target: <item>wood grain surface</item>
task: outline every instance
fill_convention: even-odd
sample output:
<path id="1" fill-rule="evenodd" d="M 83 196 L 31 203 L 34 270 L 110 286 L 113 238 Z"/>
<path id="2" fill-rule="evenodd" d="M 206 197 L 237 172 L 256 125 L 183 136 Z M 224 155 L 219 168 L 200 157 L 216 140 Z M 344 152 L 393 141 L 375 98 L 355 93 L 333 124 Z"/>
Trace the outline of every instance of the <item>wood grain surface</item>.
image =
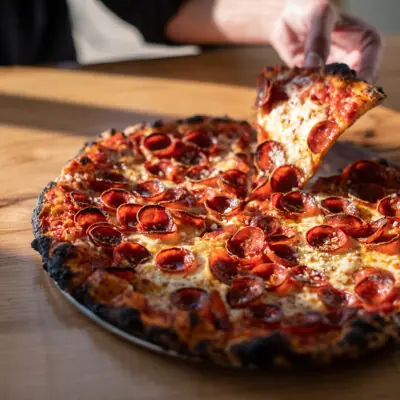
<path id="1" fill-rule="evenodd" d="M 9 68 L 0 71 L 0 366 L 0 400 L 139 399 L 275 399 L 397 399 L 400 392 L 400 358 L 398 349 L 393 348 L 363 360 L 335 368 L 277 372 L 238 371 L 200 364 L 193 364 L 154 354 L 117 338 L 95 325 L 66 302 L 43 272 L 38 255 L 29 247 L 32 237 L 30 217 L 37 196 L 46 183 L 56 177 L 65 161 L 74 155 L 85 140 L 110 127 L 120 128 L 144 119 L 173 118 L 198 113 L 227 114 L 236 118 L 251 117 L 251 106 L 254 96 L 253 84 L 257 70 L 264 64 L 276 62 L 276 56 L 267 49 L 214 49 L 197 58 L 105 65 L 79 70 L 59 70 L 51 68 Z M 400 114 L 385 107 L 379 107 L 360 120 L 343 138 L 342 142 L 329 155 L 329 164 L 334 166 L 364 156 L 349 143 L 357 144 L 400 163 Z M 387 104 L 400 109 L 399 76 L 399 51 L 393 55 L 396 65 L 384 63 L 383 79 L 391 97 Z M 400 50 L 399 41 L 395 41 L 391 51 Z"/>

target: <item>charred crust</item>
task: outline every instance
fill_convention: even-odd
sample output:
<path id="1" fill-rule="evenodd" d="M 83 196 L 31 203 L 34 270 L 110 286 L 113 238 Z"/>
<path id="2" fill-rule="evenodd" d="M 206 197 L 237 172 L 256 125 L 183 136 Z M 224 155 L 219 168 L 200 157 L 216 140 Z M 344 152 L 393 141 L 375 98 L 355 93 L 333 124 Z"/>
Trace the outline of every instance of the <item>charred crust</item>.
<path id="1" fill-rule="evenodd" d="M 225 117 L 220 117 L 212 118 L 210 121 L 210 123 L 226 123 L 233 122 L 233 120 L 229 117 L 227 116 L 223 116 Z"/>
<path id="2" fill-rule="evenodd" d="M 276 357 L 283 357 L 289 359 L 293 358 L 294 354 L 291 350 L 290 342 L 282 333 L 276 332 L 267 337 L 259 337 L 240 343 L 233 345 L 231 348 L 232 353 L 239 359 L 241 364 L 246 367 L 255 366 L 259 368 L 263 368 L 271 365 Z"/>
<path id="3" fill-rule="evenodd" d="M 152 128 L 160 128 L 162 127 L 164 123 L 163 120 L 158 120 L 154 121 L 151 125 Z"/>
<path id="4" fill-rule="evenodd" d="M 207 117 L 203 115 L 194 115 L 188 118 L 183 120 L 185 122 L 183 123 L 192 124 L 202 123 L 206 121 Z"/>
<path id="5" fill-rule="evenodd" d="M 350 325 L 351 329 L 354 330 L 362 332 L 365 335 L 375 333 L 380 331 L 380 329 L 376 327 L 372 324 L 364 319 L 359 318 L 359 319 L 354 320 Z"/>
<path id="6" fill-rule="evenodd" d="M 39 195 L 37 199 L 36 206 L 33 211 L 31 220 L 33 228 L 33 232 L 35 237 L 35 239 L 37 239 L 43 234 L 40 219 L 39 217 L 41 212 L 44 201 L 44 197 L 46 193 L 56 185 L 56 182 L 49 182 Z M 35 250 L 37 248 L 33 247 L 33 243 L 32 241 L 32 246 Z"/>
<path id="7" fill-rule="evenodd" d="M 333 63 L 325 66 L 324 72 L 327 74 L 337 75 L 342 77 L 345 78 L 350 78 L 354 79 L 356 78 L 356 74 L 355 70 L 352 70 L 347 64 L 343 63 Z"/>
<path id="8" fill-rule="evenodd" d="M 172 350 L 184 355 L 193 356 L 187 345 L 180 340 L 177 334 L 174 330 L 163 327 L 153 326 L 148 326 L 145 330 L 145 336 L 146 340 L 154 344 L 159 346 L 165 350 Z"/>

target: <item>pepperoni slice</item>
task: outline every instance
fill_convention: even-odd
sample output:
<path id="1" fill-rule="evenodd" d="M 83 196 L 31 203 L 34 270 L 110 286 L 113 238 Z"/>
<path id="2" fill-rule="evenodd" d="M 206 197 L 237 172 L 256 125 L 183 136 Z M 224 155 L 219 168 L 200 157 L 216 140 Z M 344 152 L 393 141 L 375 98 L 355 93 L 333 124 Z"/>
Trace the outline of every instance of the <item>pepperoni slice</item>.
<path id="1" fill-rule="evenodd" d="M 296 190 L 280 195 L 279 193 L 273 200 L 276 209 L 282 213 L 289 218 L 293 218 L 304 217 L 314 215 L 318 212 L 317 204 L 313 196 L 307 193 Z"/>
<path id="2" fill-rule="evenodd" d="M 204 153 L 201 152 L 198 147 L 193 145 L 188 144 L 184 146 L 184 147 L 180 153 L 180 154 L 174 157 L 176 161 L 186 166 L 190 166 L 199 165 L 206 163 L 207 159 L 207 158 Z"/>
<path id="3" fill-rule="evenodd" d="M 354 204 L 345 198 L 341 197 L 332 196 L 324 199 L 321 201 L 321 205 L 325 211 L 329 214 L 345 213 L 348 214 L 353 215 L 357 214 L 357 210 Z"/>
<path id="4" fill-rule="evenodd" d="M 122 240 L 122 235 L 120 231 L 116 227 L 112 225 L 107 223 L 102 222 L 93 225 L 88 228 L 88 235 L 94 244 L 98 246 L 109 248 L 117 246 Z"/>
<path id="5" fill-rule="evenodd" d="M 209 228 L 205 228 L 210 230 L 202 235 L 203 239 L 208 240 L 223 240 L 227 239 L 233 235 L 238 229 L 236 225 L 233 225 L 233 224 L 222 227 L 215 223 L 215 221 L 212 221 L 211 225 Z"/>
<path id="6" fill-rule="evenodd" d="M 217 178 L 216 171 L 214 168 L 204 165 L 201 165 L 197 166 L 190 167 L 186 174 L 186 178 L 190 181 L 196 183 L 204 183 L 202 184 L 210 183 L 214 182 Z"/>
<path id="7" fill-rule="evenodd" d="M 212 198 L 206 200 L 204 204 L 207 210 L 211 213 L 218 216 L 231 216 L 239 211 L 241 205 L 240 201 L 236 198 L 227 197 L 223 196 L 215 196 Z"/>
<path id="8" fill-rule="evenodd" d="M 125 268 L 114 267 L 110 268 L 107 268 L 106 270 L 107 272 L 116 276 L 129 282 L 133 281 L 135 276 L 135 272 L 131 269 L 129 268 Z"/>
<path id="9" fill-rule="evenodd" d="M 325 224 L 341 229 L 345 233 L 350 236 L 355 237 L 359 237 L 363 236 L 368 228 L 368 225 L 362 220 L 358 217 L 342 213 L 327 215 L 324 220 Z"/>
<path id="10" fill-rule="evenodd" d="M 285 165 L 279 167 L 274 170 L 270 178 L 270 184 L 272 192 L 288 192 L 296 188 L 301 187 L 304 182 L 304 177 L 302 172 L 298 168 L 293 165 Z"/>
<path id="11" fill-rule="evenodd" d="M 264 233 L 260 228 L 256 227 L 244 227 L 237 231 L 227 242 L 227 249 L 230 254 L 235 256 L 239 258 L 251 258 L 261 254 L 263 249 L 265 245 L 265 237 Z"/>
<path id="12" fill-rule="evenodd" d="M 377 209 L 382 215 L 390 217 L 400 217 L 400 195 L 395 193 L 392 194 L 380 200 Z"/>
<path id="13" fill-rule="evenodd" d="M 227 309 L 218 291 L 214 290 L 210 293 L 209 300 L 209 309 L 213 318 L 216 329 L 225 331 L 230 330 L 231 326 Z"/>
<path id="14" fill-rule="evenodd" d="M 91 184 L 92 189 L 98 191 L 103 191 L 111 187 L 122 187 L 126 185 L 128 181 L 121 173 L 113 171 L 96 171 L 94 180 Z"/>
<path id="15" fill-rule="evenodd" d="M 372 243 L 376 240 L 382 235 L 383 235 L 385 231 L 388 224 L 388 220 L 385 218 L 380 218 L 380 219 L 370 222 L 366 230 L 365 234 L 361 235 L 364 236 L 358 239 L 361 243 Z"/>
<path id="16" fill-rule="evenodd" d="M 221 189 L 225 192 L 229 194 L 233 194 L 241 197 L 245 197 L 247 190 L 247 174 L 237 169 L 232 169 L 226 171 L 220 172 L 219 177 L 218 183 Z"/>
<path id="17" fill-rule="evenodd" d="M 297 254 L 293 247 L 287 244 L 277 243 L 268 243 L 266 249 L 266 253 L 270 260 L 275 263 L 290 267 L 297 264 Z"/>
<path id="18" fill-rule="evenodd" d="M 241 153 L 235 153 L 234 155 L 236 168 L 245 173 L 248 173 L 252 168 L 252 164 L 251 155 L 249 155 L 245 153 L 239 152 Z"/>
<path id="19" fill-rule="evenodd" d="M 323 318 L 322 314 L 316 311 L 307 311 L 303 313 L 298 313 L 285 318 L 281 324 L 282 329 L 291 333 L 300 335 L 314 333 L 320 331 L 325 331 L 331 329 L 337 329 L 339 328 L 328 323 L 328 321 Z"/>
<path id="20" fill-rule="evenodd" d="M 247 276 L 244 276 L 235 278 L 232 282 L 231 286 L 228 290 L 226 297 L 228 304 L 233 308 L 242 308 L 246 307 L 253 302 L 258 299 L 264 294 L 265 288 L 263 282 L 260 278 Z"/>
<path id="21" fill-rule="evenodd" d="M 291 277 L 297 282 L 303 285 L 314 287 L 320 287 L 324 286 L 328 284 L 327 278 L 323 272 L 304 266 L 296 266 L 290 270 Z"/>
<path id="22" fill-rule="evenodd" d="M 376 162 L 368 160 L 359 160 L 347 166 L 343 172 L 342 176 L 347 182 L 351 184 L 370 183 L 378 183 L 384 186 L 387 180 L 387 174 L 385 168 L 380 164 Z"/>
<path id="23" fill-rule="evenodd" d="M 262 180 L 252 190 L 248 199 L 249 200 L 257 199 L 260 200 L 264 200 L 268 198 L 270 196 L 271 192 L 270 181 L 267 177 Z"/>
<path id="24" fill-rule="evenodd" d="M 169 188 L 165 191 L 160 199 L 158 199 L 160 205 L 162 205 L 171 209 L 187 209 L 185 208 L 195 206 L 196 200 L 192 194 L 185 189 L 181 187 L 176 187 L 172 188 Z"/>
<path id="25" fill-rule="evenodd" d="M 250 222 L 250 226 L 254 226 L 259 228 L 263 230 L 264 233 L 267 238 L 274 236 L 281 232 L 281 227 L 278 218 L 271 216 L 267 215 L 264 215 L 260 216 L 256 216 L 252 217 Z"/>
<path id="26" fill-rule="evenodd" d="M 320 225 L 310 229 L 306 234 L 306 239 L 309 245 L 314 248 L 320 251 L 324 252 L 333 253 L 345 250 L 348 240 L 346 235 L 341 229 L 327 225 Z"/>
<path id="27" fill-rule="evenodd" d="M 351 184 L 349 187 L 349 194 L 356 198 L 366 202 L 373 203 L 377 202 L 385 196 L 385 189 L 380 185 L 372 183 L 362 183 L 358 184 Z"/>
<path id="28" fill-rule="evenodd" d="M 162 160 L 158 162 L 154 162 L 146 161 L 144 164 L 145 169 L 151 174 L 156 176 L 160 178 L 161 179 L 169 179 L 173 173 L 176 168 L 177 167 L 172 164 L 171 160 Z"/>
<path id="29" fill-rule="evenodd" d="M 285 150 L 279 142 L 268 140 L 259 145 L 256 150 L 255 155 L 255 164 L 258 170 L 266 172 L 271 172 L 277 167 L 284 165 L 286 161 L 286 157 Z"/>
<path id="30" fill-rule="evenodd" d="M 176 227 L 174 223 L 171 215 L 169 211 L 162 206 L 158 205 L 148 205 L 144 206 L 138 211 L 137 216 L 138 225 L 141 231 L 150 233 L 155 232 L 171 232 L 175 231 Z"/>
<path id="31" fill-rule="evenodd" d="M 91 205 L 92 203 L 89 197 L 83 193 L 74 191 L 69 193 L 69 196 L 71 200 L 76 206 L 81 207 L 86 207 Z"/>
<path id="32" fill-rule="evenodd" d="M 136 266 L 149 260 L 151 256 L 150 252 L 143 246 L 141 244 L 129 241 L 123 242 L 114 248 L 113 253 L 114 260 L 117 265 L 126 267 L 135 268 Z"/>
<path id="33" fill-rule="evenodd" d="M 129 191 L 122 189 L 114 188 L 110 188 L 101 194 L 100 198 L 102 202 L 106 207 L 107 208 L 113 210 L 117 209 L 120 205 L 128 202 L 131 197 L 131 193 Z"/>
<path id="34" fill-rule="evenodd" d="M 151 199 L 153 200 L 158 197 L 165 192 L 166 189 L 164 185 L 161 181 L 157 180 L 149 180 L 135 185 L 133 192 L 137 195 L 143 198 L 147 199 Z"/>
<path id="35" fill-rule="evenodd" d="M 225 250 L 221 249 L 217 249 L 212 251 L 209 256 L 209 268 L 213 276 L 220 281 L 226 284 L 230 284 L 232 280 L 237 276 L 238 272 L 238 268 L 237 263 Z"/>
<path id="36" fill-rule="evenodd" d="M 123 204 L 118 207 L 117 212 L 117 219 L 120 224 L 127 228 L 129 228 L 135 230 L 138 222 L 137 217 L 138 212 L 143 206 L 139 204 L 134 204 L 128 203 L 130 204 Z"/>
<path id="37" fill-rule="evenodd" d="M 211 149 L 214 145 L 211 135 L 211 134 L 206 132 L 206 131 L 198 129 L 199 130 L 189 131 L 184 134 L 184 141 L 189 142 L 195 145 L 201 149 L 203 150 L 207 150 Z"/>
<path id="38" fill-rule="evenodd" d="M 154 155 L 158 157 L 170 157 L 174 155 L 175 151 L 175 144 L 169 135 L 162 133 L 152 133 L 143 140 L 143 146 L 148 150 Z"/>
<path id="39" fill-rule="evenodd" d="M 179 224 L 191 226 L 202 231 L 204 231 L 206 226 L 205 217 L 201 216 L 197 216 L 188 212 L 180 210 L 176 210 L 172 209 L 170 211 L 175 221 Z"/>
<path id="40" fill-rule="evenodd" d="M 269 304 L 258 304 L 249 308 L 250 315 L 256 322 L 261 323 L 269 328 L 277 328 L 280 324 L 283 318 L 283 314 L 281 310 L 277 305 Z"/>
<path id="41" fill-rule="evenodd" d="M 281 265 L 273 263 L 264 263 L 266 264 L 261 264 L 252 269 L 251 272 L 257 276 L 263 279 L 265 285 L 267 289 L 273 289 L 281 285 L 287 278 L 289 274 L 289 270 Z"/>
<path id="42" fill-rule="evenodd" d="M 258 109 L 260 108 L 267 103 L 270 98 L 272 90 L 273 82 L 267 78 L 262 74 L 258 76 L 257 81 L 258 86 L 257 91 L 257 95 L 253 108 Z"/>
<path id="43" fill-rule="evenodd" d="M 368 304 L 374 305 L 378 305 L 384 301 L 389 295 L 394 285 L 394 278 L 387 274 L 376 274 L 374 275 L 370 275 L 361 280 L 354 288 L 355 292 L 359 298 L 363 301 Z"/>
<path id="44" fill-rule="evenodd" d="M 197 263 L 195 258 L 192 252 L 188 250 L 183 248 L 174 247 L 162 250 L 156 255 L 156 265 L 162 272 L 167 273 L 185 273 L 193 271 L 196 267 Z"/>
<path id="45" fill-rule="evenodd" d="M 336 122 L 327 120 L 321 121 L 314 125 L 309 134 L 307 141 L 309 149 L 315 154 L 318 154 L 326 151 L 332 144 L 339 135 L 339 128 Z"/>
<path id="46" fill-rule="evenodd" d="M 364 246 L 369 250 L 377 251 L 382 253 L 394 255 L 396 254 L 400 254 L 400 234 L 395 233 L 389 234 L 391 233 L 382 233 L 381 235 L 372 241 L 367 242 L 369 243 L 364 243 Z"/>
<path id="47" fill-rule="evenodd" d="M 330 286 L 326 286 L 321 288 L 318 293 L 318 296 L 322 303 L 329 309 L 336 309 L 345 307 L 348 305 L 349 297 L 348 293 L 344 291 Z"/>
<path id="48" fill-rule="evenodd" d="M 75 223 L 80 226 L 85 230 L 90 226 L 96 223 L 102 222 L 106 221 L 106 217 L 101 210 L 95 207 L 87 207 L 82 209 L 75 214 L 74 219 Z"/>
<path id="49" fill-rule="evenodd" d="M 177 308 L 186 311 L 193 311 L 201 309 L 207 304 L 208 298 L 208 294 L 205 290 L 198 288 L 189 287 L 179 289 L 171 293 L 170 298 L 171 303 Z"/>
<path id="50" fill-rule="evenodd" d="M 384 269 L 372 267 L 366 267 L 358 269 L 354 274 L 353 274 L 355 282 L 356 285 L 364 279 L 371 276 L 378 276 L 385 277 L 389 279 L 394 281 L 394 277 L 392 273 L 389 271 Z"/>

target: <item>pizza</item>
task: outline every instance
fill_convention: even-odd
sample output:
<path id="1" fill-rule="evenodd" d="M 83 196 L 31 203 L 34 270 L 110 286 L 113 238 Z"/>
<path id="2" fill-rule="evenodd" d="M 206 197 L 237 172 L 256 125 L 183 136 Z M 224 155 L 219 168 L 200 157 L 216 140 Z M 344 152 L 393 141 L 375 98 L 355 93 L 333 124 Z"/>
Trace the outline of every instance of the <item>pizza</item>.
<path id="1" fill-rule="evenodd" d="M 334 176 L 321 178 L 305 186 L 326 151 L 345 127 L 384 96 L 381 91 L 351 76 L 306 69 L 287 70 L 276 68 L 280 88 L 291 95 L 271 103 L 257 95 L 258 113 L 256 129 L 246 121 L 200 116 L 174 121 L 136 124 L 121 131 L 109 130 L 87 144 L 66 165 L 57 179 L 46 186 L 39 197 L 32 218 L 35 239 L 31 245 L 41 254 L 44 267 L 56 284 L 92 313 L 126 333 L 179 355 L 242 367 L 330 362 L 338 358 L 359 356 L 400 338 L 400 169 L 381 160 L 358 160 Z M 343 81 L 344 101 L 340 108 L 353 111 L 326 114 L 327 101 L 311 104 L 308 98 L 314 98 L 313 84 L 308 81 L 316 76 L 319 92 L 321 80 L 331 86 Z M 327 114 L 337 126 L 334 134 L 324 128 L 316 141 L 323 150 L 315 153 L 309 146 L 310 138 L 302 127 L 298 114 L 315 116 L 312 123 L 304 122 L 313 133 L 315 124 L 328 126 Z M 305 81 L 307 94 L 301 93 L 305 103 L 294 103 L 298 86 Z M 285 123 L 289 127 L 300 126 L 298 137 L 283 136 Z M 286 87 L 282 80 L 283 70 L 288 77 Z M 267 85 L 274 87 L 276 78 Z"/>

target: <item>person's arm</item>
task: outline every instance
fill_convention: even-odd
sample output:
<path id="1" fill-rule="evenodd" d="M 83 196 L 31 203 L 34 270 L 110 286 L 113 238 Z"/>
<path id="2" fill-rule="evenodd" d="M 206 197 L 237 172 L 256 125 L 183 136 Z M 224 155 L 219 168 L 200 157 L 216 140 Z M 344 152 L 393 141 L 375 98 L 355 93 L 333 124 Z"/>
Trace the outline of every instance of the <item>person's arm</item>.
<path id="1" fill-rule="evenodd" d="M 372 80 L 376 78 L 382 52 L 383 44 L 382 36 L 377 29 L 362 20 L 339 11 L 326 0 L 188 0 L 182 5 L 177 13 L 166 26 L 166 35 L 173 41 L 178 43 L 211 44 L 241 43 L 245 44 L 256 43 L 271 43 L 284 61 L 290 66 L 299 65 L 315 66 L 328 62 L 344 62 L 358 71 L 361 78 Z"/>

